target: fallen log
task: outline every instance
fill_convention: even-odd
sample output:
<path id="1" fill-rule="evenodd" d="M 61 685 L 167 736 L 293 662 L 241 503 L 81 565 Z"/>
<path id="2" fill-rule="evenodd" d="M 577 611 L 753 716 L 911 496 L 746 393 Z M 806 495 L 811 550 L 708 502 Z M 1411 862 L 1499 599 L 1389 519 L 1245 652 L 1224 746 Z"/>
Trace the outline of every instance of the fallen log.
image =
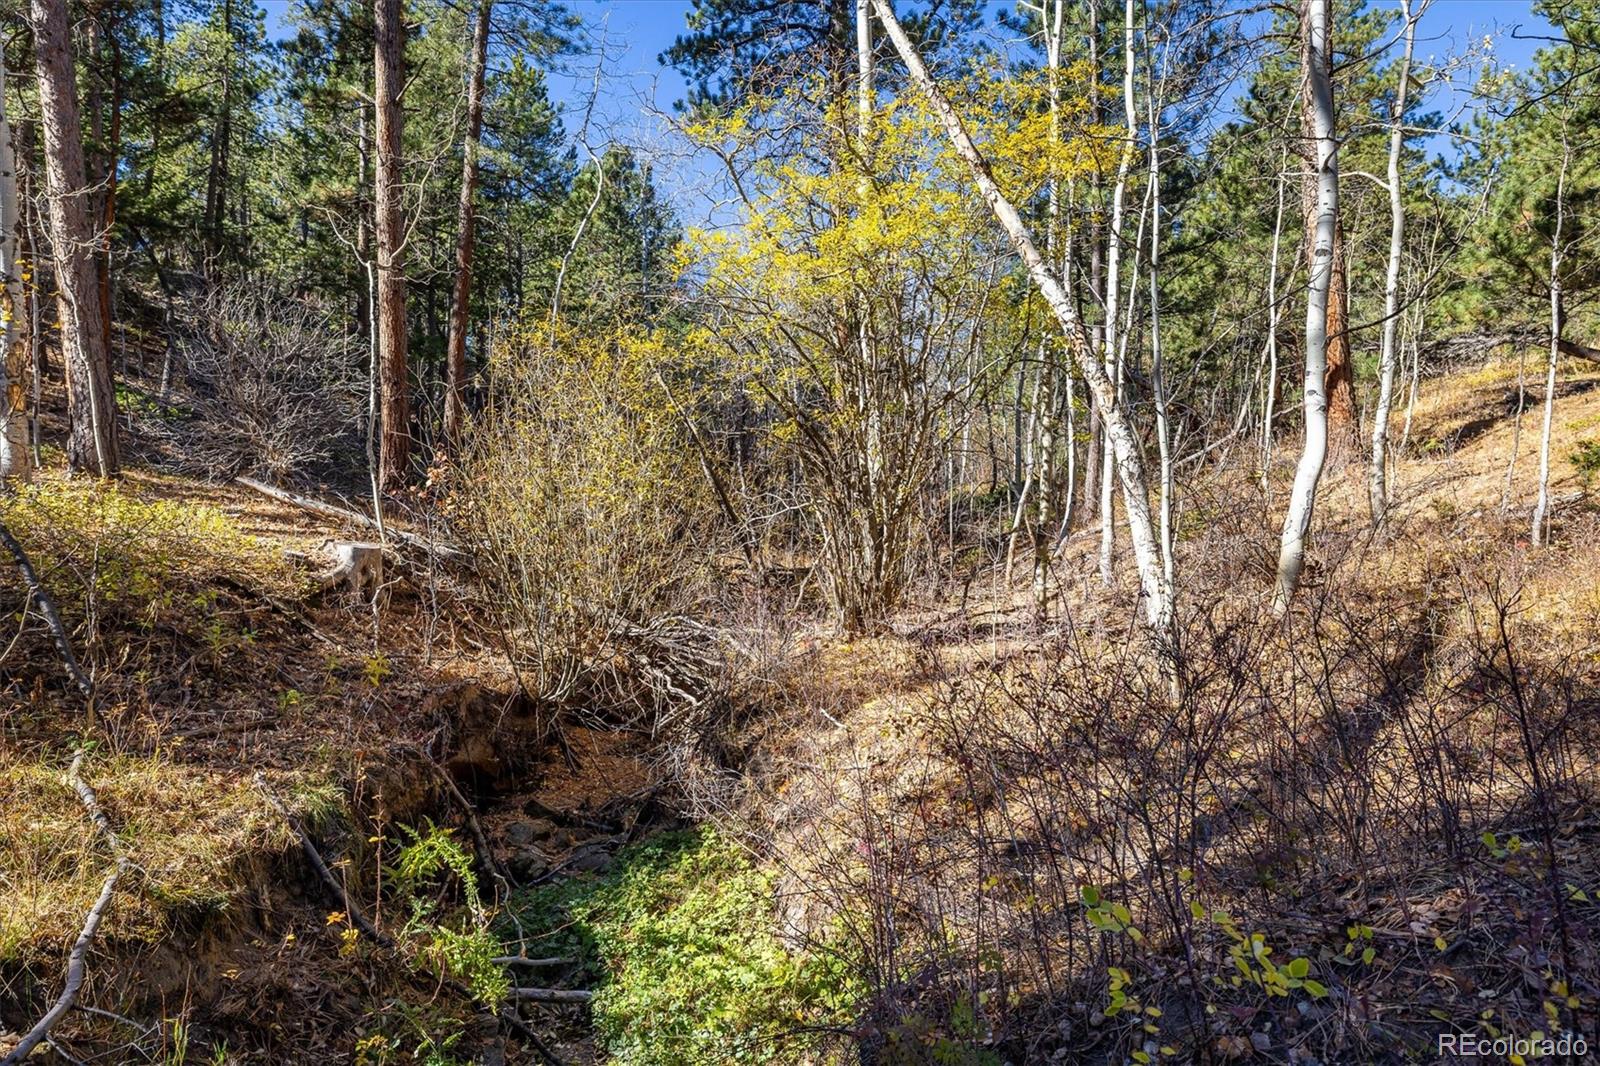
<path id="1" fill-rule="evenodd" d="M 235 483 L 269 497 L 323 517 L 372 529 L 419 550 L 461 563 L 470 562 L 471 557 L 459 548 L 392 527 L 360 512 L 276 487 L 251 477 L 239 476 L 234 478 Z"/>
<path id="2" fill-rule="evenodd" d="M 512 988 L 511 994 L 513 998 L 526 1001 L 561 1003 L 587 1003 L 593 998 L 593 992 L 586 990 L 578 990 L 543 988 L 519 988 Z"/>
<path id="3" fill-rule="evenodd" d="M 20 1066 L 40 1044 L 48 1041 L 51 1030 L 73 1006 L 84 982 L 86 971 L 86 955 L 121 878 L 132 865 L 119 839 L 99 805 L 94 790 L 79 776 L 83 757 L 81 753 L 75 757 L 66 777 L 77 793 L 91 820 L 111 845 L 116 856 L 116 865 L 103 883 L 101 892 L 87 914 L 78 936 L 69 952 L 65 983 L 57 1000 L 1 1062 L 0 1066 Z"/>

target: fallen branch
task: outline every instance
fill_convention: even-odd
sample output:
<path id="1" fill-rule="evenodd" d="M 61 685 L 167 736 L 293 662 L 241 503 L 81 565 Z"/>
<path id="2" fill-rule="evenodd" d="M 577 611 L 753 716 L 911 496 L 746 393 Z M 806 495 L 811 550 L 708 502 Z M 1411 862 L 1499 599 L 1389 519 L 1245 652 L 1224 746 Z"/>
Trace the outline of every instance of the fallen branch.
<path id="1" fill-rule="evenodd" d="M 347 522 L 376 530 L 385 535 L 420 550 L 461 563 L 470 562 L 470 556 L 458 548 L 380 523 L 366 514 L 311 497 L 281 489 L 250 477 L 240 476 L 233 479 L 236 483 L 269 497 L 318 515 L 338 521 Z"/>
<path id="2" fill-rule="evenodd" d="M 64 626 L 52 598 L 39 579 L 25 551 L 6 526 L 0 521 L 0 540 L 12 556 L 33 598 L 49 628 L 69 676 L 86 697 L 92 700 L 93 688 L 90 680 L 81 669 L 74 654 Z"/>
<path id="3" fill-rule="evenodd" d="M 563 957 L 553 957 L 533 958 L 520 956 L 504 956 L 496 957 L 491 960 L 494 964 L 511 967 L 519 966 L 534 968 L 573 964 L 577 961 L 571 958 Z"/>
<path id="4" fill-rule="evenodd" d="M 268 801 L 284 818 L 299 839 L 303 852 L 323 882 L 341 904 L 357 929 L 385 949 L 394 949 L 395 941 L 371 924 L 349 898 L 293 815 L 268 787 L 258 772 L 253 779 Z M 563 1061 L 550 1050 L 533 1030 L 510 1009 L 499 1013 L 498 1017 L 532 1047 L 551 1066 L 564 1066 Z M 464 998 L 471 998 L 469 989 L 454 980 L 446 982 L 452 990 Z M 2 1066 L 14 1066 L 8 1059 Z"/>
<path id="5" fill-rule="evenodd" d="M 344 913 L 349 916 L 351 922 L 359 931 L 384 948 L 391 948 L 395 946 L 393 939 L 373 925 L 358 908 L 328 867 L 317 849 L 294 816 L 267 786 L 258 772 L 254 778 L 256 784 L 268 801 L 282 816 L 298 838 L 303 852 L 321 880 L 341 905 Z"/>
<path id="6" fill-rule="evenodd" d="M 570 1003 L 587 1003 L 592 999 L 593 993 L 587 990 L 577 990 L 542 988 L 513 988 L 511 994 L 514 999 L 537 1002 Z"/>
<path id="7" fill-rule="evenodd" d="M 499 1013 L 499 1018 L 535 1049 L 550 1066 L 565 1066 L 564 1062 L 549 1049 L 532 1029 L 509 1008 Z"/>
<path id="8" fill-rule="evenodd" d="M 67 777 L 97 828 L 108 840 L 116 855 L 116 865 L 103 884 L 99 895 L 87 914 L 78 936 L 69 953 L 64 988 L 55 1003 L 0 1063 L 0 1066 L 20 1066 L 38 1045 L 47 1041 L 51 1030 L 74 1005 L 85 978 L 86 955 L 121 877 L 132 865 L 89 785 L 78 775 L 84 757 L 80 754 L 73 759 Z"/>
<path id="9" fill-rule="evenodd" d="M 426 761 L 444 788 L 460 806 L 482 863 L 499 884 L 508 899 L 514 880 L 509 872 L 496 859 L 473 806 L 459 788 L 449 773 L 421 749 L 413 745 L 406 745 Z"/>

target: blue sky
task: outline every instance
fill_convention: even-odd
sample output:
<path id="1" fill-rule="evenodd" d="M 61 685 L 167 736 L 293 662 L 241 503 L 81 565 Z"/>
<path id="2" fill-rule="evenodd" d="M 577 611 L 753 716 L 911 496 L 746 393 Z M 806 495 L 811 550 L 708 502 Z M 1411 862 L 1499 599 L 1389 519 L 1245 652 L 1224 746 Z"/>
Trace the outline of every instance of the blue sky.
<path id="1" fill-rule="evenodd" d="M 683 94 L 684 84 L 675 72 L 658 64 L 657 57 L 683 29 L 690 0 L 578 0 L 570 5 L 596 34 L 604 32 L 610 59 L 608 63 L 609 95 L 621 98 L 652 89 L 657 104 L 665 108 Z M 1496 53 L 1503 62 L 1524 67 L 1540 43 L 1514 34 L 1547 34 L 1549 24 L 1531 12 L 1530 0 L 1435 0 L 1422 19 L 1418 52 L 1442 54 L 1458 52 L 1469 42 L 1489 34 L 1497 36 Z M 552 87 L 559 99 L 575 104 L 586 96 L 589 71 L 577 69 Z M 291 0 L 257 0 L 267 12 L 269 32 L 283 34 Z M 998 9 L 1010 5 L 999 1 L 990 5 Z"/>
<path id="2" fill-rule="evenodd" d="M 676 72 L 659 64 L 658 57 L 682 31 L 690 0 L 568 0 L 585 24 L 593 45 L 603 41 L 602 86 L 592 122 L 597 150 L 607 137 L 637 146 L 652 146 L 664 156 L 656 170 L 657 180 L 688 222 L 722 215 L 722 183 L 706 159 L 677 155 L 653 110 L 667 111 L 685 94 L 685 82 Z M 1551 29 L 1548 23 L 1532 12 L 1530 0 L 1435 0 L 1420 21 L 1417 51 L 1419 60 L 1458 54 L 1493 37 L 1493 55 L 1502 64 L 1524 69 Z M 569 58 L 568 69 L 551 74 L 551 95 L 566 113 L 569 130 L 577 128 L 590 92 L 595 61 L 592 55 Z M 256 0 L 266 11 L 269 34 L 283 36 L 292 0 Z M 1463 93 L 1452 100 L 1441 92 L 1434 105 L 1448 115 L 1467 101 Z M 991 17 L 989 27 L 997 45 L 1005 47 L 1004 32 Z M 1455 151 L 1445 138 L 1436 138 L 1434 150 L 1451 157 Z M 1398 0 L 1373 0 L 1375 6 L 1399 7 Z M 1010 6 L 1009 0 L 991 0 L 992 10 Z"/>

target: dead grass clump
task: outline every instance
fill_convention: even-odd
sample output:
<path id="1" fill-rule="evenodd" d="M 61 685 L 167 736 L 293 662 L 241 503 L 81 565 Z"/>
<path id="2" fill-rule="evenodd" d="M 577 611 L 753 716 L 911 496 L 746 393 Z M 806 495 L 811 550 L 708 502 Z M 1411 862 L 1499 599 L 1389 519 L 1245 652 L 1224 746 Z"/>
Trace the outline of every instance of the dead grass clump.
<path id="1" fill-rule="evenodd" d="M 138 870 L 115 899 L 107 924 L 117 942 L 154 942 L 167 933 L 176 919 L 223 912 L 238 893 L 251 887 L 244 872 L 258 868 L 264 856 L 279 856 L 292 842 L 287 829 L 246 778 L 153 757 L 117 755 L 87 763 L 84 770 Z M 71 940 L 98 891 L 111 861 L 72 788 L 63 780 L 64 764 L 0 754 L 0 779 L 6 799 L 0 815 L 0 963 L 31 962 L 56 953 Z M 331 786 L 308 779 L 285 789 L 308 816 L 323 818 L 339 801 Z"/>

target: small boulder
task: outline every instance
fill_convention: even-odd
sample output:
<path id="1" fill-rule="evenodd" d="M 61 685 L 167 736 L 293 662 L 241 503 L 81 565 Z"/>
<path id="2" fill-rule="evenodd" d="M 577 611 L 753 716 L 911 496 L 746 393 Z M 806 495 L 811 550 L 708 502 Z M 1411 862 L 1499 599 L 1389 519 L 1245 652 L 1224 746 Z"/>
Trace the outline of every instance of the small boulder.
<path id="1" fill-rule="evenodd" d="M 569 869 L 579 872 L 596 873 L 602 872 L 610 868 L 614 860 L 612 853 L 601 845 L 587 844 L 576 850 L 566 864 Z"/>
<path id="2" fill-rule="evenodd" d="M 519 849 L 531 847 L 548 835 L 535 820 L 519 819 L 505 824 L 502 830 L 502 835 L 507 845 L 514 849 Z"/>
<path id="3" fill-rule="evenodd" d="M 511 873 L 519 882 L 526 884 L 540 878 L 550 870 L 549 858 L 537 848 L 529 847 L 512 852 L 508 865 Z"/>

